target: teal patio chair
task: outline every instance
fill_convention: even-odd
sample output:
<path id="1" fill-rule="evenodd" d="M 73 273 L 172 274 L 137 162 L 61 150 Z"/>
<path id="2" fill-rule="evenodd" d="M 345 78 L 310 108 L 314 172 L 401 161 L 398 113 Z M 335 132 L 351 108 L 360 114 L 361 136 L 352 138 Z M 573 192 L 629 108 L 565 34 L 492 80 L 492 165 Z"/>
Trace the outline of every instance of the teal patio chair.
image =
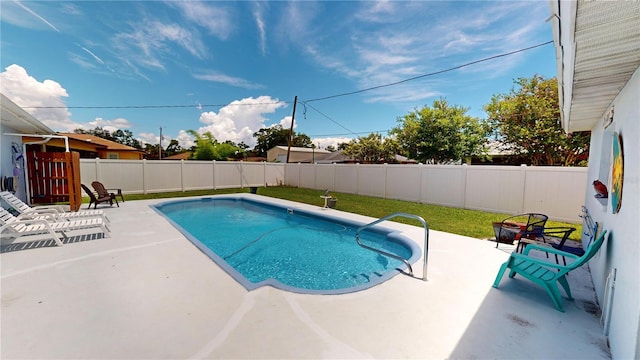
<path id="1" fill-rule="evenodd" d="M 570 300 L 573 300 L 568 282 L 566 276 L 570 271 L 583 265 L 589 261 L 598 251 L 604 242 L 607 235 L 607 231 L 603 230 L 596 240 L 591 243 L 585 251 L 584 255 L 580 256 L 550 247 L 531 244 L 527 246 L 522 254 L 515 252 L 511 254 L 507 262 L 502 264 L 492 287 L 497 288 L 507 268 L 510 269 L 509 277 L 513 278 L 517 273 L 544 288 L 550 296 L 557 310 L 564 312 L 562 304 L 562 297 L 559 290 L 558 283 L 562 286 Z M 568 265 L 554 264 L 539 258 L 534 258 L 528 255 L 532 250 L 536 250 L 573 259 L 575 260 Z"/>

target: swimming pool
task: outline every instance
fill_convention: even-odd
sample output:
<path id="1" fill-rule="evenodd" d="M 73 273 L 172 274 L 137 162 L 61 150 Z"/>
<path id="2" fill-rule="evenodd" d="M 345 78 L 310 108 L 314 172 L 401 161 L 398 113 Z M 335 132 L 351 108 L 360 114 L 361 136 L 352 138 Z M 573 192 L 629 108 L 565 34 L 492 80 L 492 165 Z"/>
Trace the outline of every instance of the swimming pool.
<path id="1" fill-rule="evenodd" d="M 317 214 L 295 207 L 280 205 L 256 198 L 249 199 L 243 196 L 224 195 L 212 197 L 165 202 L 151 207 L 166 218 L 202 251 L 248 290 L 267 285 L 294 292 L 328 294 L 338 294 L 358 291 L 377 285 L 400 273 L 407 266 L 400 261 L 363 248 L 357 245 L 355 238 L 356 229 L 364 224 L 338 218 L 327 213 Z M 404 258 L 413 263 L 420 258 L 420 248 L 412 241 L 394 230 L 376 226 L 360 233 L 360 239 L 364 244 Z"/>

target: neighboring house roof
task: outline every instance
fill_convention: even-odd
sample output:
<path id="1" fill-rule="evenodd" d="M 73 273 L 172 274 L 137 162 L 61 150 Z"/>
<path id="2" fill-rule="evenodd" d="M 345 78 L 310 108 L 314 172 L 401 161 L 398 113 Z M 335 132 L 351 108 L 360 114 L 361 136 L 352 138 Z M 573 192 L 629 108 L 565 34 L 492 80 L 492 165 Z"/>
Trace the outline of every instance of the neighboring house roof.
<path id="1" fill-rule="evenodd" d="M 92 135 L 88 134 L 66 133 L 59 133 L 59 135 L 67 136 L 70 139 L 75 139 L 75 140 L 88 142 L 94 144 L 97 148 L 101 148 L 105 150 L 118 151 L 128 151 L 145 152 L 141 150 L 130 146 L 129 146 L 115 142 Z"/>
<path id="2" fill-rule="evenodd" d="M 558 68 L 558 88 L 562 122 L 566 132 L 591 130 L 596 123 L 602 119 L 612 102 L 640 65 L 640 1 L 554 1 L 551 6 L 554 38 Z"/>
<path id="3" fill-rule="evenodd" d="M 176 154 L 169 156 L 163 157 L 162 160 L 186 160 L 191 158 L 192 153 L 191 151 L 187 151 L 182 153 Z"/>
<path id="4" fill-rule="evenodd" d="M 299 147 L 295 147 L 291 146 L 290 151 L 294 152 L 305 153 L 326 154 L 330 154 L 331 152 L 330 151 L 317 148 L 313 149 L 314 148 Z M 282 150 L 287 151 L 289 147 L 285 146 L 276 146 L 269 150 L 277 149 L 275 148 Z"/>
<path id="5" fill-rule="evenodd" d="M 12 131 L 23 134 L 32 134 L 47 135 L 54 134 L 54 131 L 42 123 L 8 98 L 3 94 L 0 93 L 0 103 L 1 107 L 0 120 L 3 126 Z"/>

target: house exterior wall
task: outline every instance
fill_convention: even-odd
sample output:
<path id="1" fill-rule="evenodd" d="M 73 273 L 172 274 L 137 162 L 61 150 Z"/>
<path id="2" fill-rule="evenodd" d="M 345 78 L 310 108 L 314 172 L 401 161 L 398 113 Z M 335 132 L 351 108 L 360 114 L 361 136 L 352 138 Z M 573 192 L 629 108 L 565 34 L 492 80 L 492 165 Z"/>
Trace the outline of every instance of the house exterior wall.
<path id="1" fill-rule="evenodd" d="M 98 156 L 102 159 L 108 159 L 131 160 L 142 160 L 144 155 L 140 152 L 129 151 L 107 150 L 98 150 Z"/>
<path id="2" fill-rule="evenodd" d="M 20 163 L 20 168 L 16 170 L 13 162 L 12 143 L 18 144 L 20 147 L 20 151 L 22 151 L 22 138 L 19 136 L 14 136 L 2 135 L 6 133 L 19 133 L 18 129 L 13 129 L 3 125 L 0 122 L 0 176 L 14 176 L 14 170 L 17 175 L 18 183 L 16 194 L 21 200 L 26 201 L 25 181 L 24 168 L 25 162 Z"/>
<path id="3" fill-rule="evenodd" d="M 639 67 L 614 101 L 614 122 L 604 130 L 604 113 L 602 118 L 592 130 L 586 195 L 584 201 L 593 218 L 612 233 L 609 240 L 589 264 L 598 299 L 603 311 L 604 319 L 610 318 L 609 339 L 613 359 L 640 359 L 639 341 L 640 337 L 640 167 L 640 70 Z M 613 136 L 616 132 L 621 134 L 623 139 L 624 165 L 624 179 L 620 212 L 612 214 L 611 195 L 604 205 L 596 199 L 591 184 L 595 179 L 601 179 L 607 186 L 611 194 L 611 149 Z M 615 288 L 612 293 L 612 279 L 606 280 L 616 269 Z"/>

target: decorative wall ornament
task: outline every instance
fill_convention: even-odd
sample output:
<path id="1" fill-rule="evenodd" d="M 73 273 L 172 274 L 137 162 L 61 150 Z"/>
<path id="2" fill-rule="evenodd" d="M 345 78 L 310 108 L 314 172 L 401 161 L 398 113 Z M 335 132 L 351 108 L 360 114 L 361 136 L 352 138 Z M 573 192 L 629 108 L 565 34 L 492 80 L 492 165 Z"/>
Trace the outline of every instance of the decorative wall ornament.
<path id="1" fill-rule="evenodd" d="M 624 167 L 623 146 L 622 135 L 616 132 L 614 135 L 612 149 L 612 159 L 613 157 L 612 168 L 611 197 L 612 213 L 616 214 L 620 211 L 622 198 L 622 194 L 624 175 L 623 171 Z"/>

